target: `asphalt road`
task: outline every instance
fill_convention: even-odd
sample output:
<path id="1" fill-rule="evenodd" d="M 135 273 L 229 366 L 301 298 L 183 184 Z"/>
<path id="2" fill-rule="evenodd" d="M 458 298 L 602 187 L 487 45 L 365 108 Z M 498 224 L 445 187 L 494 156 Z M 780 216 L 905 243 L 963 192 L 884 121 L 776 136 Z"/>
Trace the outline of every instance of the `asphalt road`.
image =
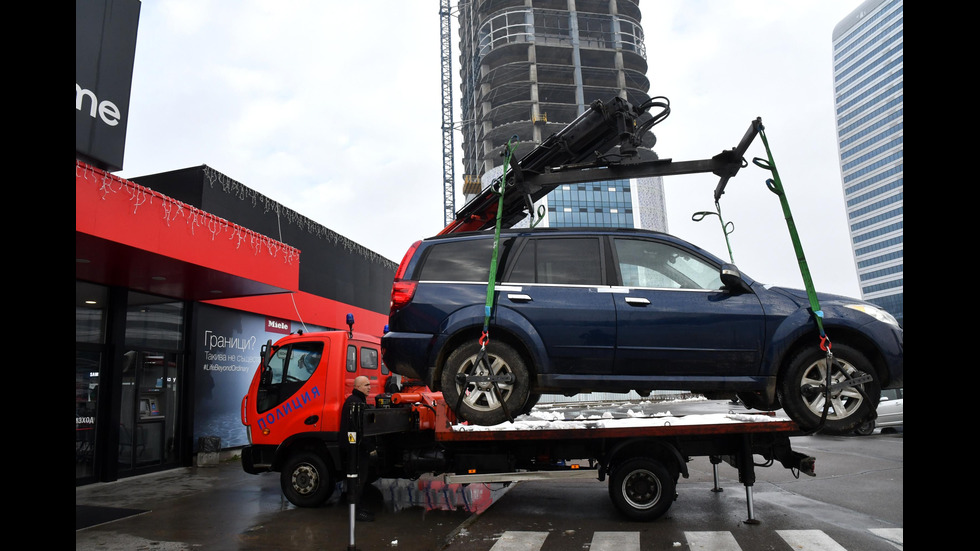
<path id="1" fill-rule="evenodd" d="M 590 480 L 546 481 L 447 487 L 437 480 L 400 481 L 380 479 L 367 493 L 368 505 L 376 511 L 376 522 L 356 524 L 353 534 L 354 547 L 363 551 L 394 549 L 404 551 L 585 551 L 682 550 L 730 551 L 743 550 L 891 551 L 903 548 L 903 433 L 879 434 L 868 436 L 793 436 L 793 449 L 816 458 L 816 477 L 801 476 L 779 465 L 756 468 L 756 481 L 751 490 L 754 522 L 749 524 L 748 497 L 735 469 L 724 463 L 718 466 L 720 492 L 714 491 L 714 470 L 706 457 L 689 462 L 690 478 L 678 482 L 678 498 L 664 517 L 647 524 L 623 519 L 612 506 L 605 483 Z M 204 549 L 211 550 L 348 550 L 351 542 L 348 506 L 335 495 L 325 506 L 314 509 L 295 508 L 282 497 L 277 473 L 247 475 L 234 460 L 210 467 L 192 467 L 76 488 L 76 504 L 136 509 L 145 512 L 76 532 L 76 551 L 95 550 L 111 551 Z M 662 405 L 675 414 L 714 413 L 742 407 L 718 401 Z"/>

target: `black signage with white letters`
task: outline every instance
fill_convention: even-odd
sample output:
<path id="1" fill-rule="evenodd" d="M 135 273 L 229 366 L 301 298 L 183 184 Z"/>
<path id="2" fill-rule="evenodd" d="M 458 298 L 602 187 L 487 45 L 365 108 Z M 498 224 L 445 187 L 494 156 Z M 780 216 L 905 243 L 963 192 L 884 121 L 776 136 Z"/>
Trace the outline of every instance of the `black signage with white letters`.
<path id="1" fill-rule="evenodd" d="M 108 171 L 122 170 L 140 7 L 140 0 L 76 0 L 76 158 Z"/>

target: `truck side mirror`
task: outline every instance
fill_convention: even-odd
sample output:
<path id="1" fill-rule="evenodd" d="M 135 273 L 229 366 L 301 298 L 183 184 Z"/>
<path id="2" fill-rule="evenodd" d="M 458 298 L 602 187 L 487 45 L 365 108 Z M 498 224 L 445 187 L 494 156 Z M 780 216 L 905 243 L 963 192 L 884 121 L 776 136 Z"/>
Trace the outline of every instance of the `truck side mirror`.
<path id="1" fill-rule="evenodd" d="M 725 288 L 734 293 L 750 293 L 751 289 L 747 283 L 743 280 L 740 272 L 735 265 L 726 263 L 722 265 L 721 269 L 720 276 Z"/>
<path id="2" fill-rule="evenodd" d="M 262 367 L 264 368 L 268 366 L 271 359 L 272 342 L 270 338 L 261 348 L 261 355 Z"/>

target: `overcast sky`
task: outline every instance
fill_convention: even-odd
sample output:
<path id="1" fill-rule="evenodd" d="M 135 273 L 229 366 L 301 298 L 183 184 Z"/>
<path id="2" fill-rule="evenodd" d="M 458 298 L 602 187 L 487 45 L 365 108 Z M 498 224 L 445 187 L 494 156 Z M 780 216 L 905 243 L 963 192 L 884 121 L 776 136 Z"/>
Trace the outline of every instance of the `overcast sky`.
<path id="1" fill-rule="evenodd" d="M 414 240 L 433 235 L 443 228 L 441 65 L 438 0 L 142 0 L 124 164 L 123 178 L 206 165 L 397 263 Z M 672 114 L 654 129 L 659 157 L 683 161 L 707 159 L 737 145 L 753 119 L 761 117 L 817 290 L 855 296 L 860 293 L 848 237 L 835 136 L 832 77 L 832 32 L 835 25 L 861 4 L 860 0 L 642 0 L 641 4 L 652 94 L 670 98 Z M 735 262 L 743 272 L 761 282 L 803 288 L 803 282 L 778 197 L 765 187 L 770 174 L 750 162 L 767 154 L 758 137 L 746 154 L 749 165 L 730 181 L 721 202 L 722 215 L 735 226 L 730 238 Z M 717 217 L 694 223 L 692 213 L 714 209 L 715 175 L 686 175 L 665 178 L 669 231 L 728 259 L 729 252 Z M 458 50 L 453 50 L 454 101 L 458 103 Z M 456 179 L 462 180 L 461 164 L 456 162 Z M 457 193 L 456 210 L 464 205 Z"/>

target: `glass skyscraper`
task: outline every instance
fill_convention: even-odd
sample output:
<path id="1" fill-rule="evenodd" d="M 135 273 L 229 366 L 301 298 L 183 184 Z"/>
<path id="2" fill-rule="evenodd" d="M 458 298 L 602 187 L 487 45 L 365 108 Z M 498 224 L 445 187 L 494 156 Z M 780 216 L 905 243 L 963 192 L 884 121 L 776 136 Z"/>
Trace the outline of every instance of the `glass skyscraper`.
<path id="1" fill-rule="evenodd" d="M 903 0 L 867 0 L 840 22 L 833 32 L 834 80 L 837 133 L 842 181 L 850 235 L 862 298 L 883 307 L 903 323 Z"/>

